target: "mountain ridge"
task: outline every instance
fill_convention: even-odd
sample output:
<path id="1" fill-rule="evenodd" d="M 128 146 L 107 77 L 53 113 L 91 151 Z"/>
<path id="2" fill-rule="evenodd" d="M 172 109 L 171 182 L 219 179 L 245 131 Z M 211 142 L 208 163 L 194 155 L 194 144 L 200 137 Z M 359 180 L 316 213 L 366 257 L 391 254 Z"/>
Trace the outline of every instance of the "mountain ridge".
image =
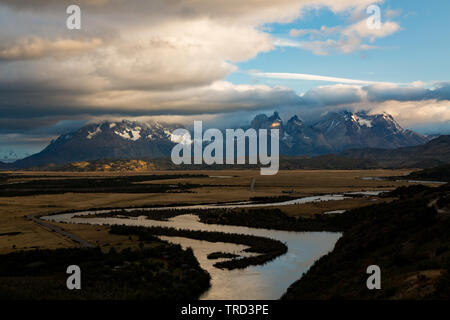
<path id="1" fill-rule="evenodd" d="M 416 146 L 403 147 L 395 149 L 375 148 L 352 149 L 346 150 L 341 153 L 342 156 L 351 159 L 368 159 L 384 163 L 387 167 L 392 163 L 404 163 L 404 167 L 410 167 L 427 168 L 442 165 L 450 162 L 450 135 L 444 135 L 431 140 L 425 144 Z"/>
<path id="2" fill-rule="evenodd" d="M 170 139 L 170 130 L 181 127 L 176 125 L 163 125 L 157 122 L 149 124 L 124 120 L 120 122 L 110 122 L 106 121 L 98 124 L 89 124 L 73 132 L 59 136 L 56 140 L 52 140 L 50 144 L 41 152 L 15 162 L 14 165 L 20 167 L 38 166 L 50 163 L 61 164 L 79 161 L 86 161 L 107 158 L 128 159 L 146 157 L 159 157 L 166 156 L 170 151 L 173 145 Z"/>
<path id="3" fill-rule="evenodd" d="M 264 114 L 257 115 L 251 123 L 250 127 L 256 129 L 263 129 L 278 128 L 280 132 L 280 153 L 284 155 L 298 156 L 303 155 L 319 155 L 333 153 L 338 153 L 350 148 L 381 147 L 393 149 L 395 148 L 422 144 L 427 142 L 428 138 L 411 130 L 402 128 L 391 115 L 386 113 L 370 115 L 364 112 L 352 113 L 346 110 L 337 112 L 330 112 L 318 121 L 309 125 L 296 115 L 292 117 L 284 124 L 277 111 L 270 117 Z"/>
<path id="4" fill-rule="evenodd" d="M 311 125 L 307 124 L 297 115 L 290 118 L 287 122 L 283 121 L 276 110 L 272 115 L 260 114 L 255 117 L 247 128 L 260 129 L 271 129 L 275 128 L 280 130 L 280 154 L 288 156 L 314 156 L 339 153 L 348 149 L 384 146 L 391 149 L 422 144 L 428 141 L 426 137 L 407 129 L 403 129 L 392 116 L 384 114 L 369 115 L 363 112 L 353 113 L 346 111 L 328 113 L 322 119 Z M 51 163 L 57 165 L 85 161 L 90 161 L 102 159 L 151 159 L 169 157 L 174 145 L 187 137 L 171 135 L 176 128 L 185 128 L 180 125 L 152 121 L 147 123 L 124 120 L 120 122 L 113 122 L 107 121 L 89 124 L 71 133 L 63 134 L 49 144 L 45 149 L 38 153 L 17 161 L 10 166 L 0 165 L 2 167 L 26 168 L 46 165 Z"/>
<path id="5" fill-rule="evenodd" d="M 388 151 L 399 154 L 395 157 L 389 158 L 390 157 L 374 159 L 377 156 L 361 158 L 355 157 L 351 158 L 342 154 L 333 154 L 321 155 L 313 157 L 305 156 L 280 156 L 280 170 L 294 170 L 298 169 L 317 170 L 350 170 L 385 169 L 430 168 L 438 166 L 442 166 L 450 163 L 450 136 L 441 136 L 443 145 L 431 141 L 426 144 L 413 147 L 394 149 L 395 150 L 383 149 L 372 149 L 384 152 Z M 183 165 L 179 166 L 175 165 L 171 162 L 170 158 L 166 158 L 121 160 L 106 159 L 78 162 L 62 165 L 49 165 L 30 168 L 30 170 L 41 171 L 91 172 L 100 171 L 147 171 L 170 170 L 189 170 L 258 169 L 260 165 L 251 165 L 247 164 L 241 165 Z M 404 148 L 410 152 L 403 154 L 401 153 Z M 421 152 L 424 149 L 428 149 L 426 153 Z M 441 150 L 448 150 L 443 152 L 439 154 Z"/>

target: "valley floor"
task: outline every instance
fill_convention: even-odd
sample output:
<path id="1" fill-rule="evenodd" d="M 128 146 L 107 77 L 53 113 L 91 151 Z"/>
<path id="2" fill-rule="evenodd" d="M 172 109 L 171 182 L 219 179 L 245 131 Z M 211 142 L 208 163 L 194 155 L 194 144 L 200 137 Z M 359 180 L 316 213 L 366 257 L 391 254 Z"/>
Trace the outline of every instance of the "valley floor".
<path id="1" fill-rule="evenodd" d="M 406 182 L 361 180 L 362 177 L 402 176 L 408 174 L 412 170 L 299 170 L 281 171 L 275 176 L 259 176 L 259 170 L 225 170 L 221 171 L 209 171 L 179 172 L 179 174 L 204 174 L 208 177 L 198 177 L 136 182 L 144 184 L 164 184 L 168 185 L 187 184 L 200 185 L 186 192 L 164 193 L 79 193 L 75 190 L 62 194 L 42 194 L 26 196 L 16 196 L 0 197 L 0 253 L 13 252 L 17 250 L 38 248 L 45 249 L 64 248 L 77 246 L 77 244 L 26 219 L 26 215 L 39 215 L 70 210 L 81 210 L 91 208 L 114 208 L 138 206 L 148 206 L 180 203 L 187 204 L 210 203 L 234 201 L 246 201 L 254 197 L 266 197 L 289 196 L 298 198 L 312 195 L 371 190 L 391 190 L 402 185 L 410 185 Z M 12 172 L 12 177 L 7 183 L 21 183 L 32 180 L 43 179 L 51 179 L 60 180 L 80 178 L 91 179 L 95 177 L 113 177 L 176 174 L 173 170 L 168 172 L 128 173 L 90 173 Z M 363 206 L 380 201 L 370 198 L 355 198 L 341 201 L 332 201 L 282 207 L 283 212 L 292 216 L 308 216 L 334 210 L 347 209 Z M 128 241 L 117 236 L 109 235 L 104 227 L 98 227 L 74 225 L 58 226 L 91 243 L 107 246 Z M 256 179 L 254 190 L 249 190 L 253 179 Z"/>
<path id="2" fill-rule="evenodd" d="M 241 201 L 262 201 L 277 202 L 276 199 L 299 198 L 315 195 L 338 194 L 361 191 L 390 191 L 402 186 L 409 186 L 419 184 L 402 181 L 363 179 L 369 177 L 405 176 L 414 170 L 299 170 L 281 171 L 275 176 L 259 176 L 259 170 L 226 170 L 219 171 L 124 173 L 97 173 L 11 172 L 2 175 L 3 181 L 0 185 L 0 194 L 9 194 L 0 198 L 0 254 L 8 254 L 19 262 L 25 259 L 32 265 L 36 262 L 34 255 L 49 249 L 63 256 L 67 253 L 58 250 L 65 248 L 76 248 L 80 244 L 72 240 L 79 238 L 96 247 L 103 254 L 117 251 L 120 255 L 106 256 L 98 259 L 120 259 L 122 250 L 136 250 L 142 253 L 137 259 L 148 259 L 143 250 L 152 249 L 148 254 L 150 259 L 160 259 L 164 249 L 152 250 L 155 246 L 161 246 L 160 241 L 151 234 L 146 235 L 147 239 L 133 231 L 114 232 L 107 226 L 50 222 L 55 228 L 51 229 L 34 221 L 30 217 L 68 211 L 78 211 L 95 208 L 120 208 L 222 203 Z M 245 210 L 241 212 L 217 212 L 210 216 L 200 213 L 200 218 L 208 223 L 227 224 L 296 231 L 348 231 L 353 222 L 338 215 L 331 216 L 324 214 L 330 211 L 355 209 L 372 205 L 389 206 L 398 202 L 396 194 L 390 197 L 365 196 L 336 201 L 315 202 L 282 206 L 268 206 L 260 210 Z M 22 274 L 8 263 L 0 271 L 5 280 L 22 282 L 28 271 L 24 269 Z M 435 269 L 425 270 L 409 275 L 422 281 L 425 276 L 440 280 L 445 271 L 445 266 L 441 263 Z M 195 283 L 196 295 L 209 286 L 207 278 L 192 260 L 199 281 Z M 177 261 L 170 273 L 169 285 L 178 288 L 180 267 Z M 293 299 L 304 298 L 296 288 L 304 284 L 305 280 L 294 285 L 285 297 Z M 146 288 L 131 288 L 133 295 L 146 294 Z M 317 295 L 312 298 L 330 298 L 341 295 L 333 291 L 327 296 Z M 65 192 L 55 192 L 54 185 L 60 184 Z M 94 288 L 91 296 L 104 298 Z M 275 258 L 281 251 L 268 252 Z M 64 231 L 70 233 L 72 238 L 63 236 Z M 3 294 L 9 290 L 7 286 L 0 290 Z M 183 251 L 186 256 L 192 256 L 192 252 Z M 430 183 L 429 187 L 434 190 L 437 185 Z M 19 296 L 29 292 L 13 292 Z M 96 192 L 87 192 L 86 186 Z M 393 223 L 393 229 L 402 227 Z M 108 272 L 114 272 L 112 264 Z M 356 223 L 358 216 L 352 215 Z M 148 189 L 156 192 L 147 193 Z M 103 187 L 95 189 L 98 184 Z M 329 255 L 320 260 L 328 259 Z M 126 253 L 124 259 L 130 255 Z"/>

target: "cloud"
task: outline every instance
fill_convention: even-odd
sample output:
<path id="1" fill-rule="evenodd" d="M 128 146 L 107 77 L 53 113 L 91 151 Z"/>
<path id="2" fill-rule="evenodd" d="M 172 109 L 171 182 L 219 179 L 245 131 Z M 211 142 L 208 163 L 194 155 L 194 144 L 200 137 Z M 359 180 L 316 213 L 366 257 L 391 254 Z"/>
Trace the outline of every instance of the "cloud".
<path id="1" fill-rule="evenodd" d="M 210 85 L 201 87 L 187 88 L 183 90 L 171 91 L 110 90 L 100 92 L 94 91 L 81 94 L 77 93 L 71 95 L 72 99 L 65 101 L 65 107 L 61 109 L 61 102 L 69 93 L 63 92 L 62 97 L 55 91 L 50 100 L 45 93 L 28 88 L 28 92 L 20 94 L 5 94 L 0 110 L 0 117 L 38 117 L 57 116 L 61 117 L 111 114 L 136 116 L 149 115 L 190 115 L 202 113 L 210 113 L 231 112 L 243 109 L 252 110 L 276 105 L 280 106 L 293 105 L 298 102 L 299 97 L 289 88 L 247 85 L 237 85 L 224 81 L 217 81 Z M 26 104 L 31 98 L 36 100 L 32 105 Z M 21 104 L 21 108 L 14 107 Z"/>
<path id="2" fill-rule="evenodd" d="M 71 1 L 57 0 L 41 0 L 37 2 L 33 0 L 3 0 L 0 2 L 0 6 L 6 6 L 16 10 L 23 10 L 40 11 L 49 9 L 53 8 L 57 8 L 66 7 L 73 3 Z M 81 6 L 96 7 L 102 6 L 108 4 L 111 0 L 77 0 L 76 3 Z"/>
<path id="3" fill-rule="evenodd" d="M 398 122 L 411 127 L 419 125 L 429 124 L 450 123 L 450 101 L 429 100 L 415 101 L 401 101 L 389 100 L 373 106 L 370 112 L 375 113 L 386 112 L 392 115 Z"/>
<path id="4" fill-rule="evenodd" d="M 315 7 L 327 7 L 336 12 L 360 8 L 374 1 L 362 0 L 357 5 L 347 0 L 281 0 L 276 2 L 265 0 L 240 1 L 236 0 L 219 1 L 197 0 L 187 2 L 179 0 L 167 1 L 159 0 L 145 1 L 131 0 L 126 2 L 119 0 L 82 0 L 78 2 L 82 10 L 83 29 L 79 32 L 65 30 L 64 20 L 67 15 L 64 9 L 71 1 L 49 0 L 34 1 L 26 0 L 3 0 L 0 4 L 0 14 L 3 13 L 0 25 L 5 24 L 12 30 L 8 35 L 0 33 L 0 72 L 12 76 L 7 79 L 0 80 L 0 92 L 23 90 L 25 96 L 29 90 L 38 95 L 43 104 L 47 104 L 73 105 L 74 97 L 79 104 L 91 98 L 94 91 L 99 94 L 93 99 L 104 104 L 112 96 L 128 92 L 132 95 L 147 95 L 146 91 L 174 91 L 205 87 L 223 79 L 236 70 L 235 63 L 252 59 L 260 53 L 274 50 L 273 39 L 261 27 L 268 23 L 292 21 L 300 17 L 303 12 Z M 26 65 L 22 63 L 7 67 L 3 62 L 27 61 Z M 50 91 L 58 92 L 50 98 L 43 96 Z M 86 107 L 96 107 L 90 102 Z M 31 59 L 37 63 L 30 64 Z"/>
<path id="5" fill-rule="evenodd" d="M 300 96 L 288 88 L 259 85 L 237 85 L 224 80 L 237 70 L 237 62 L 247 61 L 278 46 L 291 46 L 321 54 L 371 49 L 375 47 L 373 40 L 398 32 L 400 26 L 387 20 L 378 31 L 366 31 L 361 16 L 346 26 L 323 27 L 317 30 L 293 30 L 291 36 L 310 36 L 308 41 L 274 39 L 267 30 L 267 24 L 292 22 L 314 9 L 326 7 L 335 13 L 354 17 L 370 4 L 383 2 L 371 0 L 247 0 L 191 0 L 148 0 L 78 0 L 82 10 L 82 31 L 70 31 L 65 28 L 66 8 L 73 1 L 51 0 L 0 0 L 0 7 L 0 123 L 0 133 L 56 134 L 90 120 L 97 121 L 107 118 L 140 118 L 153 117 L 182 120 L 197 117 L 228 123 L 248 118 L 244 115 L 267 110 L 323 111 L 335 108 L 361 108 L 366 107 L 375 108 L 389 102 L 429 102 L 438 108 L 448 100 L 450 90 L 448 84 L 440 84 L 431 89 L 418 85 L 400 90 L 396 84 L 305 74 L 262 73 L 258 76 L 332 82 L 337 85 L 314 88 Z"/>
<path id="6" fill-rule="evenodd" d="M 275 2 L 270 0 L 218 0 L 214 1 L 206 0 L 194 0 L 190 1 L 180 0 L 152 0 L 148 1 L 136 0 L 78 0 L 77 5 L 94 13 L 118 13 L 124 15 L 129 13 L 133 15 L 150 16 L 164 15 L 166 17 L 187 17 L 191 18 L 208 16 L 212 18 L 227 18 L 240 19 L 244 18 L 247 22 L 268 21 L 286 22 L 300 16 L 302 10 L 308 10 L 326 7 L 336 13 L 348 10 L 361 10 L 371 4 L 384 2 L 380 0 L 359 0 L 356 4 L 355 0 L 279 0 Z M 33 0 L 2 0 L 0 4 L 15 10 L 24 10 L 35 11 L 50 10 L 55 11 L 74 3 L 68 0 L 40 0 L 38 4 Z"/>
<path id="7" fill-rule="evenodd" d="M 381 23 L 379 28 L 371 27 L 367 26 L 367 19 L 364 19 L 346 28 L 342 31 L 342 35 L 349 37 L 355 35 L 361 38 L 370 38 L 370 41 L 374 41 L 377 38 L 382 38 L 392 34 L 400 30 L 400 27 L 398 23 L 390 21 L 386 21 L 385 23 Z"/>
<path id="8" fill-rule="evenodd" d="M 365 99 L 366 95 L 364 91 L 361 86 L 351 85 L 338 84 L 338 85 L 318 87 L 312 89 L 308 91 L 302 95 L 302 104 L 308 106 L 322 106 L 324 107 L 349 105 L 361 102 Z"/>
<path id="9" fill-rule="evenodd" d="M 372 113 L 379 113 L 386 112 L 394 116 L 398 122 L 405 126 L 416 126 L 420 124 L 433 123 L 445 123 L 450 121 L 450 83 L 440 84 L 436 84 L 433 88 L 426 89 L 412 86 L 402 87 L 395 85 L 377 84 L 364 86 L 340 84 L 318 87 L 310 90 L 301 96 L 301 101 L 299 105 L 299 110 L 304 110 L 314 117 L 322 114 L 327 111 L 344 109 L 357 111 L 362 110 L 368 111 Z"/>
<path id="10" fill-rule="evenodd" d="M 450 100 L 450 83 L 439 83 L 429 89 L 421 86 L 417 86 L 417 81 L 412 85 L 407 87 L 403 87 L 388 85 L 372 85 L 363 89 L 367 92 L 368 101 L 373 102 L 381 102 L 393 100 L 394 101 L 412 101 L 435 100 L 441 101 Z"/>
<path id="11" fill-rule="evenodd" d="M 54 56 L 57 57 L 65 57 L 78 54 L 92 50 L 102 45 L 102 40 L 97 38 L 81 41 L 70 39 L 57 39 L 52 41 L 36 37 L 29 37 L 27 38 L 18 39 L 15 43 L 8 45 L 2 44 L 0 50 L 0 61 L 28 60 Z"/>
<path id="12" fill-rule="evenodd" d="M 324 37 L 336 34 L 344 29 L 340 26 L 331 27 L 323 26 L 319 29 L 291 29 L 289 34 L 293 37 L 299 37 L 307 35 L 310 35 L 311 39 Z"/>
<path id="13" fill-rule="evenodd" d="M 155 0 L 151 1 L 83 0 L 78 2 L 82 10 L 82 30 L 74 32 L 66 30 L 64 21 L 67 16 L 65 8 L 71 1 L 43 0 L 38 2 L 25 0 L 3 0 L 0 4 L 0 27 L 5 24 L 11 32 L 0 34 L 0 90 L 2 97 L 0 104 L 0 115 L 5 118 L 72 117 L 83 117 L 119 114 L 134 116 L 147 115 L 211 113 L 230 112 L 241 109 L 253 110 L 274 105 L 282 106 L 295 104 L 299 97 L 291 90 L 278 87 L 233 85 L 223 80 L 237 69 L 235 63 L 255 58 L 258 54 L 275 49 L 273 38 L 261 27 L 268 23 L 292 21 L 314 6 L 328 6 L 337 13 L 356 7 L 351 1 L 280 0 L 275 3 L 269 0 L 225 1 L 194 0 L 189 2 L 178 0 L 169 1 Z"/>
<path id="14" fill-rule="evenodd" d="M 327 76 L 315 75 L 310 74 L 288 73 L 272 73 L 256 72 L 252 72 L 251 75 L 257 77 L 261 77 L 281 79 L 298 80 L 318 81 L 327 82 L 331 82 L 349 84 L 378 84 L 395 85 L 394 83 L 386 82 L 380 82 L 363 80 L 343 78 Z"/>
<path id="15" fill-rule="evenodd" d="M 383 38 L 398 32 L 401 28 L 397 22 L 389 21 L 380 24 L 379 27 L 372 27 L 368 25 L 368 16 L 356 22 L 347 26 L 335 26 L 331 27 L 323 26 L 319 29 L 290 29 L 290 37 L 300 37 L 309 35 L 311 41 L 297 43 L 298 47 L 312 52 L 317 55 L 327 55 L 334 51 L 345 53 L 349 53 L 361 50 L 368 50 L 377 48 L 376 46 L 369 44 L 374 42 L 377 38 Z"/>

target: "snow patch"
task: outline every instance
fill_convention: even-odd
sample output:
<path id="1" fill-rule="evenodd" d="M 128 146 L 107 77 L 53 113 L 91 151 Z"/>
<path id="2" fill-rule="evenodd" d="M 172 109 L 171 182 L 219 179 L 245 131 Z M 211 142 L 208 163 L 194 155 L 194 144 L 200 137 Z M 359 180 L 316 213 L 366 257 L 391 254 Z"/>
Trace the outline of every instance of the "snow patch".
<path id="1" fill-rule="evenodd" d="M 172 142 L 186 145 L 194 143 L 193 142 L 193 140 L 191 138 L 190 132 L 183 135 L 175 135 L 170 133 L 170 139 Z"/>
<path id="2" fill-rule="evenodd" d="M 98 134 L 102 132 L 101 128 L 99 127 L 101 126 L 97 127 L 95 131 L 91 132 L 88 131 L 88 135 L 85 137 L 90 140 L 91 139 L 97 135 Z"/>
<path id="3" fill-rule="evenodd" d="M 361 126 L 372 127 L 372 121 L 365 119 L 358 118 L 358 122 Z"/>
<path id="4" fill-rule="evenodd" d="M 134 128 L 126 128 L 121 131 L 115 130 L 114 133 L 120 136 L 125 139 L 135 141 L 139 140 L 141 137 L 140 133 L 142 129 L 141 127 L 136 127 Z"/>
<path id="5" fill-rule="evenodd" d="M 357 115 L 352 115 L 351 117 L 353 121 L 357 123 L 361 126 L 365 126 L 369 128 L 372 127 L 372 121 L 355 116 Z"/>

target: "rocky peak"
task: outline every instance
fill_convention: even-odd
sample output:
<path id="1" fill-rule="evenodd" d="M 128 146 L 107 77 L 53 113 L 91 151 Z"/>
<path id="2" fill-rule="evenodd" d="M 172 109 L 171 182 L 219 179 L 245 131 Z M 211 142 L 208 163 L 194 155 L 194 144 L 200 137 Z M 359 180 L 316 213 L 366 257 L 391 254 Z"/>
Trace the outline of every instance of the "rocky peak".
<path id="1" fill-rule="evenodd" d="M 275 111 L 272 116 L 268 117 L 264 114 L 257 115 L 253 120 L 251 123 L 251 127 L 257 130 L 262 129 L 278 129 L 282 130 L 283 128 L 283 123 L 280 117 L 278 112 Z"/>
<path id="2" fill-rule="evenodd" d="M 302 134 L 303 134 L 305 127 L 305 125 L 303 121 L 296 115 L 294 115 L 294 116 L 290 118 L 286 125 L 286 131 L 289 135 Z"/>

